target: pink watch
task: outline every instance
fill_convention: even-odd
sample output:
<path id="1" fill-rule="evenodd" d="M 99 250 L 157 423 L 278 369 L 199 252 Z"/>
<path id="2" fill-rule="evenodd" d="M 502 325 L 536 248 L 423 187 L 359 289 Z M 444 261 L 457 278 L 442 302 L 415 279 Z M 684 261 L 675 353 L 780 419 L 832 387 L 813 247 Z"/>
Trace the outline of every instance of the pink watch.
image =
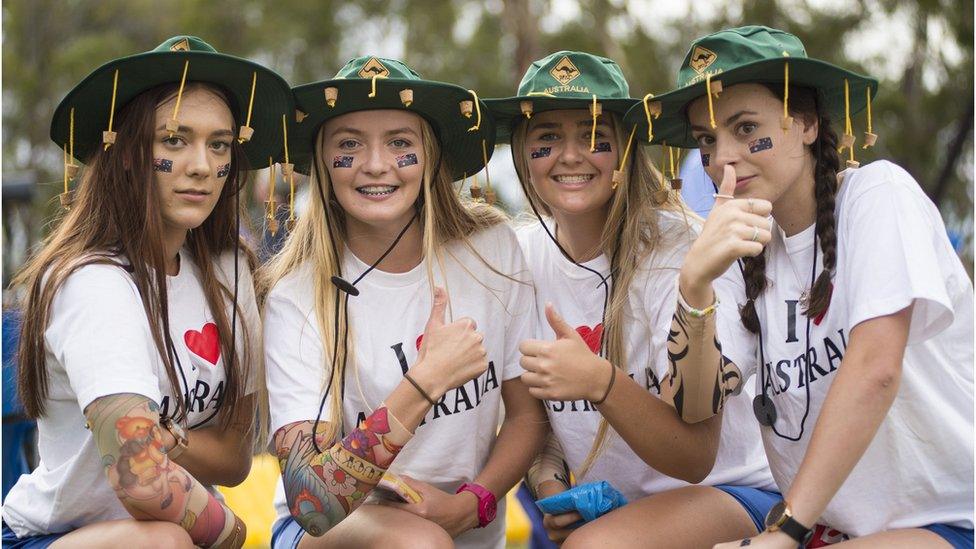
<path id="1" fill-rule="evenodd" d="M 478 499 L 478 516 L 479 524 L 478 528 L 482 528 L 488 525 L 495 519 L 497 510 L 497 501 L 495 496 L 488 490 L 479 484 L 473 483 L 465 483 L 460 486 L 456 492 L 457 495 L 463 491 L 468 491 L 474 494 Z"/>

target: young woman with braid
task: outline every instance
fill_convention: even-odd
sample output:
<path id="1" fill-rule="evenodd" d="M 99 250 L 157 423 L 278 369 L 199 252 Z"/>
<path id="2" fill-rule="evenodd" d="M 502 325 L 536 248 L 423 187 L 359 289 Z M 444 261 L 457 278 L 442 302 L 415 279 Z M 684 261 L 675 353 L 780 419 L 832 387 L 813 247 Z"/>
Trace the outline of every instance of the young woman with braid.
<path id="1" fill-rule="evenodd" d="M 282 467 L 282 482 L 275 500 L 279 516 L 273 530 L 272 547 L 505 547 L 504 496 L 523 475 L 544 441 L 545 414 L 519 379 L 518 342 L 534 334 L 536 317 L 529 276 L 514 235 L 500 212 L 483 203 L 462 203 L 453 181 L 481 170 L 494 143 L 494 127 L 477 95 L 457 86 L 424 80 L 400 61 L 366 56 L 352 60 L 332 79 L 295 88 L 298 107 L 306 115 L 291 131 L 290 154 L 298 167 L 312 171 L 310 207 L 262 277 L 265 292 L 265 337 L 273 443 Z M 371 497 L 389 490 L 374 490 L 387 469 L 419 494 L 420 501 L 397 502 Z M 497 423 L 504 402 L 504 421 Z"/>
<path id="2" fill-rule="evenodd" d="M 569 475 L 562 465 L 564 459 L 578 483 L 606 480 L 632 503 L 577 529 L 569 527 L 581 518 L 576 512 L 544 517 L 551 538 L 569 547 L 702 547 L 733 536 L 757 533 L 756 521 L 779 495 L 766 492 L 773 485 L 747 398 L 735 398 L 724 416 L 690 426 L 680 419 L 681 396 L 673 391 L 668 372 L 667 335 L 673 314 L 678 270 L 698 230 L 699 219 L 685 209 L 678 193 L 667 188 L 633 133 L 622 124 L 622 113 L 640 101 L 629 98 L 628 87 L 619 66 L 611 60 L 580 52 L 558 52 L 532 63 L 514 98 L 488 100 L 505 138 L 511 132 L 513 161 L 532 207 L 541 214 L 539 221 L 519 229 L 519 240 L 535 281 L 546 339 L 522 342 L 524 380 L 533 395 L 545 401 L 554 436 L 529 478 L 530 487 L 542 498 L 567 489 Z M 602 113 L 593 116 L 594 102 Z M 724 421 L 724 437 L 717 436 Z"/>
<path id="3" fill-rule="evenodd" d="M 240 547 L 245 537 L 244 525 L 224 503 L 212 485 L 237 485 L 248 475 L 253 449 L 257 378 L 260 374 L 260 326 L 251 274 L 251 255 L 239 241 L 239 195 L 250 165 L 260 166 L 280 147 L 281 115 L 293 112 L 290 90 L 278 74 L 248 61 L 220 54 L 198 38 L 178 35 L 148 52 L 113 61 L 97 69 L 65 97 L 55 112 L 50 135 L 66 151 L 66 186 L 77 158 L 87 164 L 66 212 L 44 244 L 14 281 L 26 294 L 18 364 L 18 389 L 28 415 L 38 419 L 40 466 L 20 478 L 3 503 L 3 547 Z M 247 114 L 250 99 L 261 106 Z"/>
<path id="4" fill-rule="evenodd" d="M 808 57 L 796 36 L 764 27 L 742 27 L 696 40 L 678 77 L 682 88 L 658 98 L 665 113 L 654 125 L 665 138 L 699 147 L 707 173 L 720 184 L 716 205 L 682 267 L 679 286 L 685 314 L 717 303 L 719 314 L 694 318 L 688 325 L 718 327 L 715 343 L 691 339 L 711 360 L 675 363 L 683 382 L 721 392 L 725 385 L 718 368 L 731 361 L 745 378 L 755 372 L 759 384 L 753 410 L 760 424 L 772 472 L 785 498 L 767 515 L 765 533 L 721 547 L 795 547 L 828 529 L 833 540 L 852 547 L 973 547 L 973 287 L 948 239 L 940 214 L 906 170 L 883 160 L 860 167 L 854 159 L 852 114 L 866 107 L 877 90 L 876 81 Z M 838 138 L 832 120 L 845 120 L 845 132 Z M 869 117 L 866 144 L 874 143 Z"/>

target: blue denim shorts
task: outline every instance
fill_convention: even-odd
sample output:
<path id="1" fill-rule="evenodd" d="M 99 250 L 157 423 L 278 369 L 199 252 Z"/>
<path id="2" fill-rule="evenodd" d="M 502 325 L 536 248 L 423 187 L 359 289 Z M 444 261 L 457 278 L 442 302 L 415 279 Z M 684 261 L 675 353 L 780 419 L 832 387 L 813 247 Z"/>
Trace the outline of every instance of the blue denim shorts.
<path id="1" fill-rule="evenodd" d="M 726 485 L 718 485 L 714 487 L 730 495 L 746 510 L 753 522 L 758 532 L 765 531 L 765 518 L 771 508 L 777 503 L 783 499 L 781 493 L 774 491 L 768 491 L 756 488 L 740 486 Z"/>
<path id="2" fill-rule="evenodd" d="M 271 546 L 272 549 L 295 549 L 305 533 L 303 529 L 292 516 L 288 516 L 277 520 L 272 527 Z"/>
<path id="3" fill-rule="evenodd" d="M 974 549 L 974 530 L 942 524 L 931 524 L 922 528 L 933 532 L 944 539 L 955 549 Z"/>
<path id="4" fill-rule="evenodd" d="M 45 549 L 65 534 L 63 533 L 58 534 L 38 535 L 18 538 L 12 530 L 5 524 L 2 525 L 2 549 Z"/>

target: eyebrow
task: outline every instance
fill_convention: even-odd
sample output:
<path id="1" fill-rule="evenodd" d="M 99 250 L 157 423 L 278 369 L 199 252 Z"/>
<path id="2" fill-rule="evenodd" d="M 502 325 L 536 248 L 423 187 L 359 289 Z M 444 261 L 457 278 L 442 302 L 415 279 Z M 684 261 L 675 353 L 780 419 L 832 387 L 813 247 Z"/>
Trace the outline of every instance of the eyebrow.
<path id="1" fill-rule="evenodd" d="M 563 125 L 556 122 L 544 122 L 535 124 L 529 127 L 528 131 L 534 131 L 538 129 L 558 129 Z M 582 127 L 590 127 L 592 124 L 592 119 L 582 119 L 577 122 L 577 126 Z M 598 119 L 597 126 L 603 126 L 608 128 L 611 126 L 607 121 Z"/>
<path id="2" fill-rule="evenodd" d="M 727 118 L 723 125 L 728 126 L 734 123 L 741 117 L 747 115 L 758 115 L 758 113 L 754 111 L 743 110 L 738 112 Z M 691 125 L 690 128 L 694 131 L 707 131 L 710 129 L 703 126 L 695 125 Z"/>
<path id="3" fill-rule="evenodd" d="M 218 136 L 233 136 L 234 132 L 229 129 L 220 129 L 222 130 L 217 130 L 211 133 L 211 136 L 217 137 Z M 177 133 L 194 133 L 193 129 L 189 127 L 181 125 L 177 128 Z M 156 131 L 161 131 L 166 129 L 165 123 L 156 128 Z"/>
<path id="4" fill-rule="evenodd" d="M 332 132 L 332 136 L 334 136 L 343 133 L 347 133 L 359 136 L 364 135 L 365 132 L 352 127 L 340 127 Z M 385 136 L 407 133 L 417 136 L 417 132 L 408 127 L 401 127 L 384 132 Z"/>

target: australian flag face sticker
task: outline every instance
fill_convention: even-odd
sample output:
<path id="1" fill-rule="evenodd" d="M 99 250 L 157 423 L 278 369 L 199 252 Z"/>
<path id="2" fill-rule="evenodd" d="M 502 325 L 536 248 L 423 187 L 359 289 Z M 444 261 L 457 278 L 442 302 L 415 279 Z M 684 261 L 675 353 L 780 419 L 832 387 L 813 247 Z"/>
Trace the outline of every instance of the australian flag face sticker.
<path id="1" fill-rule="evenodd" d="M 756 153 L 764 150 L 771 149 L 773 145 L 770 137 L 764 137 L 749 142 L 749 149 L 751 153 Z"/>
<path id="2" fill-rule="evenodd" d="M 168 173 L 172 172 L 173 166 L 173 161 L 171 160 L 157 158 L 153 160 L 153 171 L 164 172 Z"/>
<path id="3" fill-rule="evenodd" d="M 353 156 L 335 156 L 333 162 L 333 168 L 351 168 L 353 163 Z"/>
<path id="4" fill-rule="evenodd" d="M 539 148 L 533 148 L 531 151 L 531 158 L 534 159 L 542 158 L 550 156 L 551 152 L 551 147 L 541 147 Z"/>
<path id="5" fill-rule="evenodd" d="M 611 152 L 611 144 L 608 142 L 600 142 L 596 144 L 593 153 L 607 152 Z"/>
<path id="6" fill-rule="evenodd" d="M 397 167 L 402 168 L 409 166 L 418 164 L 418 159 L 416 154 L 412 153 L 409 153 L 404 155 L 398 156 L 396 157 Z"/>

